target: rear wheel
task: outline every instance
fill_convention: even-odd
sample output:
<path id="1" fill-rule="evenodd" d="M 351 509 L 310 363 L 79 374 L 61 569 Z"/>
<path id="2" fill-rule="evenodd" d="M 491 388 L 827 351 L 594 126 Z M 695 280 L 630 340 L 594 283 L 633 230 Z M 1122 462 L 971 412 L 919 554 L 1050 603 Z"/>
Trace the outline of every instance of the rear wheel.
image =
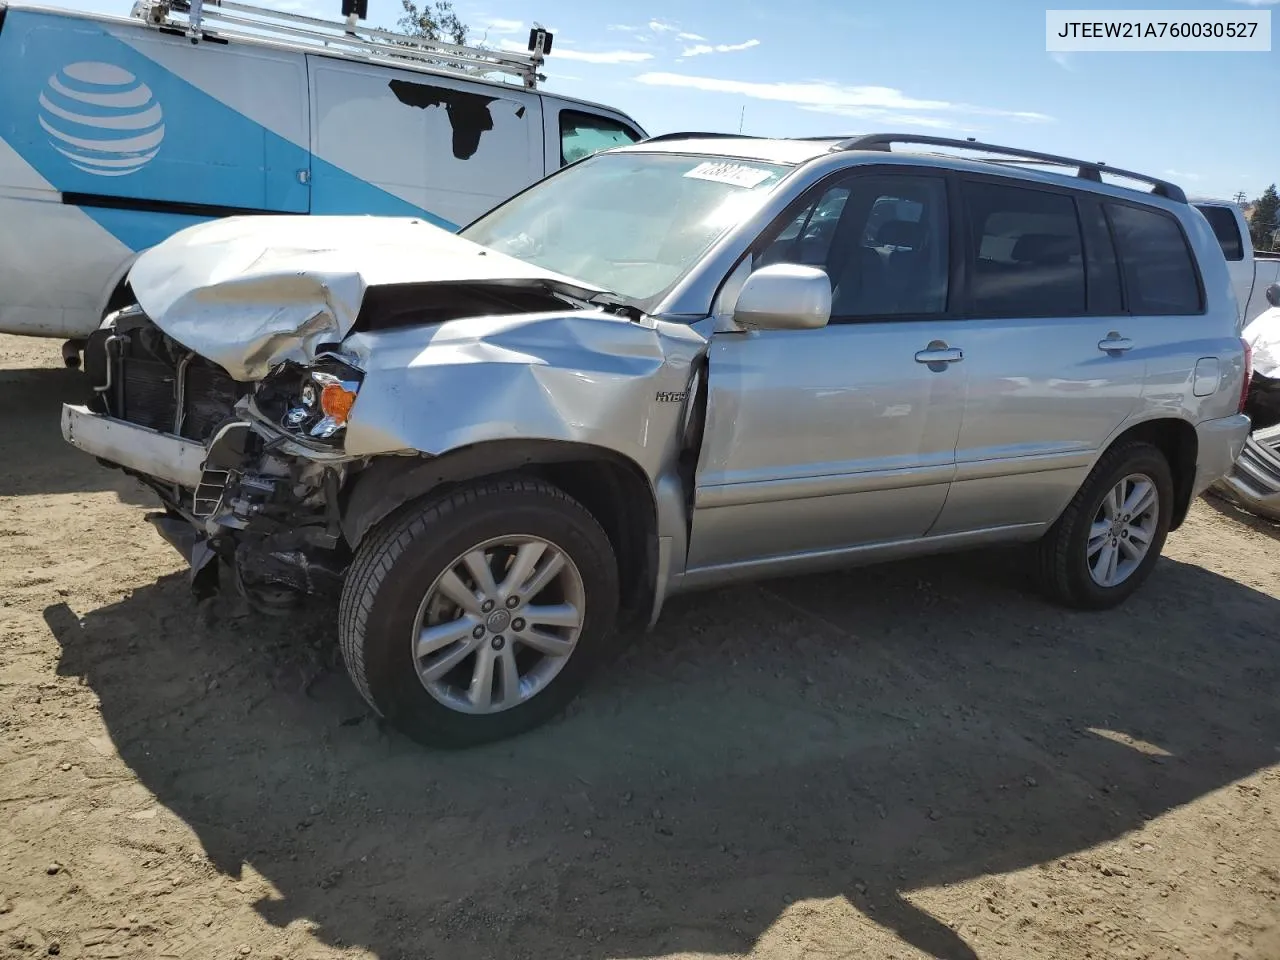
<path id="1" fill-rule="evenodd" d="M 1132 442 L 1113 449 L 1100 460 L 1064 512 L 1038 545 L 1038 572 L 1041 585 L 1052 598 L 1067 605 L 1088 609 L 1106 609 L 1121 603 L 1145 581 L 1157 561 L 1170 527 L 1173 504 L 1173 481 L 1167 459 L 1157 447 L 1145 442 Z"/>
<path id="2" fill-rule="evenodd" d="M 615 559 L 609 539 L 591 514 L 560 490 L 543 482 L 518 478 L 469 486 L 432 502 L 411 505 L 375 529 L 361 545 L 344 587 L 340 611 L 340 636 L 344 657 L 356 686 L 379 714 L 418 742 L 439 746 L 468 746 L 519 734 L 549 720 L 574 698 L 607 650 L 616 620 L 619 591 Z"/>

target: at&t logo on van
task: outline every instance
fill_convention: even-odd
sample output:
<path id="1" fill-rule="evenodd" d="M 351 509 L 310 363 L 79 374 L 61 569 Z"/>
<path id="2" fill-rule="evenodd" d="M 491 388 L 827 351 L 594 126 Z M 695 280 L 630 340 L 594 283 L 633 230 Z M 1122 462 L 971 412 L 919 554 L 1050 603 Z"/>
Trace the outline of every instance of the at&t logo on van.
<path id="1" fill-rule="evenodd" d="M 108 177 L 126 176 L 140 170 L 158 154 L 165 132 L 162 109 L 149 87 L 124 68 L 104 62 L 84 61 L 67 65 L 50 77 L 39 97 L 39 123 L 49 136 L 51 145 L 77 168 L 89 174 Z"/>

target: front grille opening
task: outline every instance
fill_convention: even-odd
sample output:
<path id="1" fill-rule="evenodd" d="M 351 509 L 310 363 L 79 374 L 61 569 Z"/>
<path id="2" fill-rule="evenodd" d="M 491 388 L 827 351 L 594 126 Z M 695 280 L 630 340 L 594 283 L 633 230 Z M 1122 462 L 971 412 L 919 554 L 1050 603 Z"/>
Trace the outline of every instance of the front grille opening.
<path id="1" fill-rule="evenodd" d="M 166 433 L 178 433 L 184 438 L 205 442 L 233 413 L 234 405 L 250 387 L 231 378 L 223 369 L 205 359 L 191 355 L 142 316 L 134 316 L 118 327 L 119 336 L 113 338 L 111 330 L 95 332 L 86 347 L 86 372 L 95 385 L 107 387 L 99 392 L 99 401 L 112 416 Z M 179 392 L 184 400 L 179 431 Z M 184 381 L 179 391 L 180 372 Z"/>
<path id="2" fill-rule="evenodd" d="M 123 364 L 123 419 L 164 432 L 174 433 L 178 414 L 178 369 L 157 361 L 141 360 L 128 355 Z M 180 435 L 189 439 L 204 441 L 211 437 L 218 426 L 228 418 L 244 387 L 224 372 L 208 364 L 196 360 L 185 369 L 184 414 Z"/>

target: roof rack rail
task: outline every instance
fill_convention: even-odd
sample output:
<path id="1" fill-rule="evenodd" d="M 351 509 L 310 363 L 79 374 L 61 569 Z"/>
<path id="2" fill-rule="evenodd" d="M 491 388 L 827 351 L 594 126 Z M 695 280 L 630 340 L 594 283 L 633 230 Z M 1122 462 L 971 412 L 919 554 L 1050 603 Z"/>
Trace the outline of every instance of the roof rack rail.
<path id="1" fill-rule="evenodd" d="M 652 136 L 641 142 L 648 143 L 684 139 L 751 139 L 743 134 L 717 132 L 679 131 Z"/>
<path id="2" fill-rule="evenodd" d="M 400 66 L 420 65 L 474 77 L 489 74 L 503 74 L 517 78 L 530 90 L 546 77 L 539 71 L 552 47 L 553 34 L 536 25 L 530 30 L 528 54 L 516 53 L 422 39 L 358 24 L 367 14 L 367 0 L 342 0 L 343 20 L 329 20 L 228 0 L 136 0 L 130 14 L 149 26 L 168 32 L 179 32 L 195 43 L 203 39 L 261 39 L 296 42 L 319 51 L 336 53 L 362 60 Z M 215 29 L 205 31 L 205 21 L 211 21 Z"/>
<path id="3" fill-rule="evenodd" d="M 971 138 L 965 140 L 908 134 L 870 134 L 842 140 L 833 147 L 833 151 L 860 150 L 874 150 L 889 152 L 893 143 L 942 146 L 993 153 L 1005 157 L 1057 166 L 1075 167 L 1079 178 L 1101 183 L 1101 174 L 1105 172 L 1115 176 L 1150 184 L 1154 194 L 1177 202 L 1186 203 L 1187 198 L 1182 188 L 1165 180 L 1123 169 L 1110 167 L 1102 162 L 1091 162 L 1045 153 L 984 143 Z M 993 157 L 988 159 L 998 162 L 1006 162 Z"/>

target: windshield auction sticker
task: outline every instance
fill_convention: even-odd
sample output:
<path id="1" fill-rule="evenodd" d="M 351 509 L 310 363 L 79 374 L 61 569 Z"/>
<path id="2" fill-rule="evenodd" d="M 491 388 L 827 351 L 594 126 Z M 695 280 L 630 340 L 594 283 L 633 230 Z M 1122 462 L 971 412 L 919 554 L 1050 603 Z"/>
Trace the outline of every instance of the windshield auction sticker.
<path id="1" fill-rule="evenodd" d="M 1192 51 L 1209 52 L 1271 52 L 1271 11 L 1259 9 L 1231 10 L 1046 10 L 1046 51 L 1051 52 L 1124 52 Z"/>
<path id="2" fill-rule="evenodd" d="M 683 177 L 707 180 L 747 188 L 756 187 L 772 176 L 772 172 L 744 165 L 727 162 L 703 162 L 685 173 Z"/>

